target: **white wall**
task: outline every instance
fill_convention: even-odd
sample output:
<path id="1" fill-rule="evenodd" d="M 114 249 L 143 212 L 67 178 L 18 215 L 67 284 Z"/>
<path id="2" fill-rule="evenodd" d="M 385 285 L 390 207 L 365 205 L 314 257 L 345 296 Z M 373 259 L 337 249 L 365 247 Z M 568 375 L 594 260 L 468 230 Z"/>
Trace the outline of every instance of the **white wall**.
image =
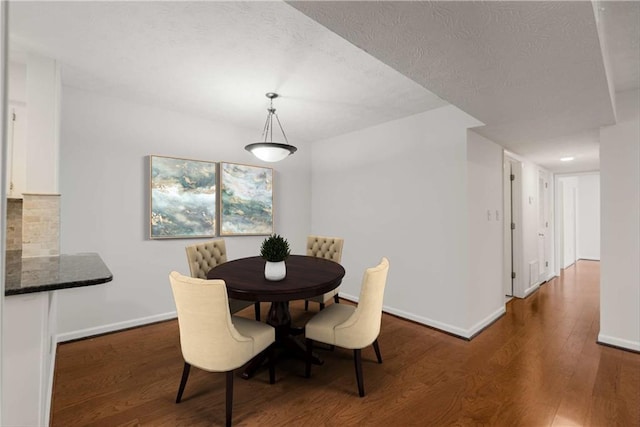
<path id="1" fill-rule="evenodd" d="M 618 105 L 618 117 L 623 119 L 618 124 L 600 129 L 601 198 L 601 266 L 600 289 L 600 330 L 598 338 L 600 342 L 640 351 L 640 262 L 640 162 L 640 92 L 635 91 L 615 95 Z"/>
<path id="2" fill-rule="evenodd" d="M 502 283 L 503 277 L 503 197 L 502 192 L 503 148 L 473 131 L 468 131 L 467 151 L 468 219 L 469 241 L 468 245 L 469 273 L 469 292 L 468 323 L 475 332 L 487 325 L 487 318 L 493 319 L 505 311 L 505 301 Z"/>
<path id="3" fill-rule="evenodd" d="M 7 2 L 0 2 L 0 197 L 4 201 L 6 197 L 7 179 L 6 181 L 7 163 L 6 155 L 7 149 L 6 133 L 7 95 L 7 71 L 8 53 L 7 49 L 8 43 L 8 17 Z M 1 288 L 4 289 L 5 275 L 6 235 L 5 226 L 0 227 L 0 280 Z M 2 365 L 0 362 L 0 423 L 3 418 L 2 401 L 3 403 L 3 370 Z M 0 332 L 4 326 L 4 296 L 0 300 Z M 6 202 L 0 205 L 0 218 L 6 218 Z M 2 340 L 2 336 L 0 336 L 0 354 L 4 354 L 4 348 Z"/>
<path id="4" fill-rule="evenodd" d="M 55 292 L 43 292 L 36 294 L 8 296 L 4 301 L 6 309 L 3 314 L 3 337 L 5 341 L 2 350 L 2 360 L 5 370 L 2 380 L 2 386 L 5 391 L 2 401 L 2 418 L 0 422 L 3 426 L 43 425 L 48 423 L 55 356 L 55 346 L 51 345 L 55 336 Z M 13 77 L 9 80 L 12 112 L 15 108 L 19 118 L 15 126 L 15 136 L 11 149 L 14 182 L 15 186 L 12 196 L 21 196 L 22 192 L 56 193 L 58 182 L 58 130 L 60 78 L 55 60 L 35 54 L 21 54 L 22 64 L 12 64 L 10 71 Z M 27 107 L 32 115 L 27 127 Z M 7 171 L 6 164 L 3 168 L 3 177 Z"/>
<path id="5" fill-rule="evenodd" d="M 117 99 L 64 86 L 63 91 L 60 179 L 61 187 L 61 248 L 63 253 L 98 252 L 114 275 L 114 281 L 104 285 L 60 291 L 59 297 L 59 332 L 64 340 L 171 317 L 175 310 L 168 280 L 169 271 L 174 270 L 189 274 L 184 247 L 196 242 L 192 239 L 148 240 L 149 223 L 148 200 L 149 183 L 148 156 L 152 154 L 215 161 L 226 161 L 269 166 L 259 161 L 243 149 L 245 145 L 259 136 L 260 128 L 249 130 L 148 106 L 138 105 Z M 296 155 L 274 165 L 275 230 L 290 240 L 293 253 L 304 253 L 306 237 L 310 230 L 310 149 L 299 143 Z M 257 255 L 263 237 L 226 237 L 229 259 Z"/>
<path id="6" fill-rule="evenodd" d="M 32 193 L 58 193 L 59 142 L 60 80 L 59 67 L 55 60 L 34 54 L 28 54 L 26 68 L 27 73 L 26 86 L 26 103 L 28 111 L 26 139 L 26 191 Z"/>
<path id="7" fill-rule="evenodd" d="M 26 54 L 13 54 L 21 59 L 19 60 L 10 59 L 8 64 L 9 68 L 8 81 L 8 100 L 9 104 L 26 105 L 27 99 L 27 77 Z"/>
<path id="8" fill-rule="evenodd" d="M 469 246 L 467 184 L 467 128 L 480 123 L 453 106 L 445 107 L 318 142 L 313 143 L 312 184 L 312 233 L 345 237 L 343 260 L 347 273 L 339 292 L 347 298 L 358 298 L 362 271 L 378 262 L 382 256 L 387 256 L 391 263 L 384 304 L 387 311 L 461 336 L 468 336 L 472 328 L 468 308 L 470 302 L 468 256 Z"/>
<path id="9" fill-rule="evenodd" d="M 577 198 L 577 234 L 576 238 L 577 242 L 576 254 L 578 259 L 600 260 L 600 173 L 580 175 L 577 178 L 578 197 Z"/>
<path id="10" fill-rule="evenodd" d="M 562 259 L 561 267 L 564 269 L 575 263 L 577 259 L 577 211 L 578 189 L 578 181 L 577 177 L 566 177 L 559 180 L 562 186 L 561 194 L 562 212 L 562 228 L 563 232 L 562 239 L 563 244 Z"/>

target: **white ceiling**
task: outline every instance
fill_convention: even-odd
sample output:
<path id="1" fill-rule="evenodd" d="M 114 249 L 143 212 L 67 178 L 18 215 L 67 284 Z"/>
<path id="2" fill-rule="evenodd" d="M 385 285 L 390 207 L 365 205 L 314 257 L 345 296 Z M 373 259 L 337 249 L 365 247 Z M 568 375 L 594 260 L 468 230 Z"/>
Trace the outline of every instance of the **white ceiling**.
<path id="1" fill-rule="evenodd" d="M 216 120 L 220 120 L 256 130 L 256 140 L 260 139 L 268 104 L 265 92 L 278 92 L 281 96 L 274 103 L 289 141 L 295 144 L 297 140 L 314 141 L 442 106 L 446 103 L 419 85 L 282 2 L 46 2 L 12 2 L 9 26 L 12 46 L 35 51 L 57 59 L 62 64 L 62 84 L 144 102 Z"/>
<path id="2" fill-rule="evenodd" d="M 345 2 L 289 2 L 302 12 L 486 124 L 475 130 L 511 150 L 555 171 L 599 169 L 598 154 L 598 133 L 590 130 L 615 123 L 615 113 L 593 6 L 587 2 Z M 639 3 L 606 2 L 601 5 L 599 12 L 611 30 L 609 47 L 616 62 L 612 73 L 620 90 L 638 88 L 638 64 L 640 52 L 638 48 Z M 559 166 L 554 156 L 565 152 L 576 156 L 576 162 Z"/>
<path id="3" fill-rule="evenodd" d="M 11 2 L 9 22 L 12 46 L 35 51 L 60 60 L 64 84 L 169 108 L 254 129 L 258 139 L 266 114 L 264 92 L 275 91 L 283 95 L 275 103 L 290 142 L 318 140 L 452 103 L 487 124 L 477 131 L 555 172 L 598 169 L 598 127 L 615 122 L 607 77 L 618 91 L 640 88 L 640 2 L 601 2 L 596 10 L 602 26 L 611 67 L 606 68 L 591 2 L 291 2 L 220 2 Z M 558 156 L 575 155 L 577 160 L 570 165 L 557 162 Z"/>
<path id="4" fill-rule="evenodd" d="M 634 1 L 603 1 L 598 4 L 598 9 L 604 29 L 610 62 L 612 77 L 616 91 L 621 92 L 640 88 L 640 2 Z"/>

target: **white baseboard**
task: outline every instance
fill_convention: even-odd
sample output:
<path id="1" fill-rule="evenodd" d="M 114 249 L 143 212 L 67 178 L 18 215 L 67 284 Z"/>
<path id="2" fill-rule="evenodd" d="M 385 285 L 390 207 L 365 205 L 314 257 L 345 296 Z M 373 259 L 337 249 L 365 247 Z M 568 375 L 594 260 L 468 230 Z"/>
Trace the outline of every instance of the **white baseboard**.
<path id="1" fill-rule="evenodd" d="M 506 313 L 506 308 L 504 304 L 502 307 L 492 313 L 484 319 L 477 323 L 468 330 L 468 337 L 470 338 L 474 336 L 480 332 L 496 320 Z"/>
<path id="2" fill-rule="evenodd" d="M 601 334 L 599 334 L 596 342 L 609 345 L 638 352 L 640 352 L 640 341 L 633 341 L 622 339 Z"/>
<path id="3" fill-rule="evenodd" d="M 57 345 L 52 345 L 51 358 L 48 369 L 48 381 L 46 393 L 47 398 L 45 402 L 43 425 L 49 425 L 50 421 L 51 407 L 53 392 L 53 386 L 55 371 L 55 363 L 56 359 Z M 53 337 L 50 338 L 53 339 Z"/>
<path id="4" fill-rule="evenodd" d="M 534 292 L 541 286 L 539 285 L 543 282 L 538 282 L 532 286 L 526 289 L 525 288 L 524 294 L 522 298 L 526 298 L 527 297 Z"/>
<path id="5" fill-rule="evenodd" d="M 174 311 L 171 312 L 120 322 L 85 329 L 59 334 L 55 337 L 58 343 L 79 339 L 102 334 L 148 324 L 176 318 L 178 314 Z"/>
<path id="6" fill-rule="evenodd" d="M 445 323 L 431 319 L 408 312 L 384 305 L 383 310 L 384 312 L 434 328 L 457 336 L 466 339 L 470 339 L 479 332 L 498 318 L 506 312 L 504 305 L 469 329 L 464 329 Z M 340 296 L 351 301 L 358 302 L 358 297 L 341 292 Z"/>

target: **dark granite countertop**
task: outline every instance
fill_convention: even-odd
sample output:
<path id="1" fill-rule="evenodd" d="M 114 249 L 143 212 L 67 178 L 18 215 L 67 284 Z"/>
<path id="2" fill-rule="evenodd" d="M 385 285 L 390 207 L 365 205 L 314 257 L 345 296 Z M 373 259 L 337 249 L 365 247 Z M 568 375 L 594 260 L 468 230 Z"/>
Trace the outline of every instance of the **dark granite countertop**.
<path id="1" fill-rule="evenodd" d="M 22 258 L 22 251 L 6 251 L 5 296 L 95 285 L 111 281 L 113 276 L 98 254 L 94 253 L 87 253 L 46 257 Z"/>

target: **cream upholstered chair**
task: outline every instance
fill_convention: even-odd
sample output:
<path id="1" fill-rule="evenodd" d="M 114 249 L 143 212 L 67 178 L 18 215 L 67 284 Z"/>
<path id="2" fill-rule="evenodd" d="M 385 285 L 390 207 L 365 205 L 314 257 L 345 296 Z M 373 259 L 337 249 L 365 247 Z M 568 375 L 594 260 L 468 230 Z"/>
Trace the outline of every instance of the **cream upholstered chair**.
<path id="1" fill-rule="evenodd" d="M 276 381 L 273 363 L 273 353 L 271 344 L 275 342 L 275 331 L 273 327 L 257 321 L 230 315 L 225 282 L 221 280 L 205 280 L 184 276 L 174 271 L 169 276 L 177 311 L 182 352 L 185 362 L 182 376 L 175 403 L 180 403 L 189 374 L 191 365 L 209 372 L 226 372 L 226 425 L 231 426 L 233 391 L 233 370 L 243 365 L 264 350 L 269 349 L 269 373 L 271 385 Z"/>
<path id="2" fill-rule="evenodd" d="M 334 304 L 316 314 L 305 326 L 306 342 L 308 356 L 304 375 L 309 378 L 311 369 L 311 354 L 314 340 L 328 344 L 354 350 L 354 360 L 359 393 L 360 397 L 365 396 L 362 370 L 361 349 L 373 345 L 379 363 L 383 363 L 377 339 L 380 331 L 382 313 L 383 297 L 389 266 L 388 258 L 382 258 L 380 264 L 365 271 L 357 307 L 345 304 Z"/>
<path id="3" fill-rule="evenodd" d="M 312 235 L 307 236 L 307 248 L 306 252 L 307 256 L 311 256 L 328 259 L 338 263 L 342 262 L 341 261 L 344 239 L 336 237 L 331 237 Z M 326 303 L 333 298 L 335 303 L 339 303 L 338 288 L 337 288 L 329 292 L 315 297 L 309 298 L 305 300 L 305 310 L 308 310 L 309 301 L 320 303 L 320 310 L 324 309 Z"/>
<path id="4" fill-rule="evenodd" d="M 220 264 L 227 262 L 227 253 L 224 239 L 217 239 L 189 246 L 186 247 L 186 251 L 190 270 L 191 277 L 205 279 L 210 269 Z M 254 305 L 255 319 L 259 321 L 261 317 L 260 312 L 260 303 L 229 298 L 229 304 L 231 313 L 233 314 L 247 307 Z"/>

